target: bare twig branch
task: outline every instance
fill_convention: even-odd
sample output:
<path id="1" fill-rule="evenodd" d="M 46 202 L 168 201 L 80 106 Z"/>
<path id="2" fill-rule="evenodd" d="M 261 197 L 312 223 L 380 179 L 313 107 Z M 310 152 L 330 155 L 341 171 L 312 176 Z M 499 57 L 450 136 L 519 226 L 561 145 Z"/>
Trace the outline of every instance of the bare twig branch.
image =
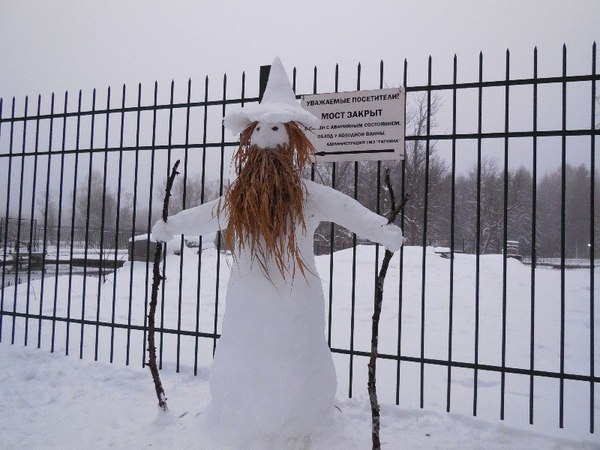
<path id="1" fill-rule="evenodd" d="M 382 305 L 384 280 L 386 276 L 390 261 L 393 255 L 392 251 L 386 250 L 384 256 L 379 274 L 376 280 L 374 302 L 374 312 L 372 318 L 372 327 L 371 350 L 368 366 L 368 390 L 370 402 L 372 418 L 372 436 L 373 450 L 379 450 L 381 446 L 379 432 L 380 434 L 380 409 L 377 396 L 376 385 L 376 364 L 378 352 L 378 331 Z M 385 175 L 385 182 L 389 192 L 391 204 L 391 209 L 388 219 L 388 224 L 393 223 L 399 213 L 407 203 L 409 196 L 405 195 L 400 204 L 396 206 L 396 199 L 390 180 L 389 169 L 386 168 Z"/>
<path id="2" fill-rule="evenodd" d="M 166 412 L 168 410 L 165 393 L 162 385 L 156 361 L 155 330 L 155 318 L 159 286 L 163 278 L 160 272 L 160 264 L 162 259 L 163 247 L 163 243 L 157 241 L 153 264 L 153 277 L 148 319 L 148 348 L 149 358 L 148 363 L 152 376 L 158 401 L 159 408 Z M 177 169 L 180 162 L 178 159 L 174 165 L 167 182 L 165 196 L 163 203 L 162 219 L 166 223 L 168 215 L 169 200 L 174 179 L 178 173 Z"/>

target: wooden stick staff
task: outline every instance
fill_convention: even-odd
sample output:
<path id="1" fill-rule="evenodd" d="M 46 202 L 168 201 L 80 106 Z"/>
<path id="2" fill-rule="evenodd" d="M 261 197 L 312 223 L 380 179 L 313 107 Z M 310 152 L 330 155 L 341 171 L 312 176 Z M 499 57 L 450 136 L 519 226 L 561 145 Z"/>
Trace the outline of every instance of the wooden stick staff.
<path id="1" fill-rule="evenodd" d="M 148 350 L 149 356 L 148 363 L 152 376 L 158 401 L 158 405 L 161 410 L 166 412 L 168 410 L 165 393 L 161 382 L 156 360 L 155 331 L 155 319 L 159 286 L 164 277 L 160 273 L 160 264 L 162 260 L 163 246 L 166 246 L 161 242 L 157 242 L 153 264 L 153 275 L 151 295 L 148 318 Z M 167 181 L 165 197 L 163 203 L 162 218 L 164 222 L 167 222 L 169 202 L 172 186 L 175 178 L 178 173 L 177 170 L 180 162 L 178 159 L 174 165 Z"/>
<path id="2" fill-rule="evenodd" d="M 377 397 L 376 384 L 376 364 L 378 352 L 378 333 L 383 297 L 383 288 L 385 279 L 390 261 L 393 255 L 392 251 L 386 250 L 379 274 L 376 279 L 374 302 L 374 312 L 372 318 L 372 327 L 371 350 L 368 366 L 368 389 L 372 418 L 372 446 L 373 450 L 379 450 L 381 446 L 379 433 L 380 431 L 380 409 Z M 396 207 L 396 201 L 394 192 L 390 180 L 389 169 L 386 168 L 385 175 L 385 182 L 390 195 L 391 205 L 391 209 L 388 219 L 388 224 L 392 223 L 403 208 L 408 200 L 409 196 L 405 195 L 400 204 Z"/>

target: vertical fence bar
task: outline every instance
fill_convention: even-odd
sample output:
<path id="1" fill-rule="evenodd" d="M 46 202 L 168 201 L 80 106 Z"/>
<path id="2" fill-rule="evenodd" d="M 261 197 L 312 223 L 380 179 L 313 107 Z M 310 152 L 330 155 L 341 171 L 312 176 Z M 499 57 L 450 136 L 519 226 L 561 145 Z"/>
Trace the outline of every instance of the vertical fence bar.
<path id="1" fill-rule="evenodd" d="M 479 302 L 480 286 L 480 250 L 481 228 L 481 178 L 482 156 L 482 110 L 483 84 L 483 55 L 480 51 L 479 58 L 478 111 L 477 163 L 476 208 L 476 244 L 475 303 L 475 326 L 474 359 L 475 368 L 474 369 L 473 394 L 473 415 L 477 416 L 478 396 L 478 376 L 479 354 L 479 324 L 480 306 Z"/>
<path id="2" fill-rule="evenodd" d="M 184 237 L 181 235 L 180 247 L 181 251 L 179 270 L 180 275 L 179 279 L 177 313 L 177 339 L 176 362 L 176 372 L 179 373 L 180 369 L 181 337 L 182 311 L 182 305 L 183 297 L 182 293 L 183 287 L 183 276 L 184 272 L 183 267 L 184 251 L 187 251 L 184 247 Z M 185 137 L 184 160 L 183 188 L 182 201 L 182 209 L 186 210 L 187 185 L 189 146 L 190 107 L 192 83 L 191 79 L 188 79 L 187 90 L 186 120 L 185 125 Z"/>
<path id="3" fill-rule="evenodd" d="M 427 243 L 428 211 L 429 189 L 430 140 L 429 138 L 431 129 L 431 94 L 432 70 L 432 59 L 429 55 L 428 62 L 428 76 L 426 134 L 425 152 L 424 197 L 423 225 L 422 242 L 422 256 L 421 279 L 421 313 L 420 336 L 420 377 L 419 381 L 420 391 L 420 408 L 424 408 L 424 398 L 425 338 L 426 304 L 426 265 Z"/>
<path id="4" fill-rule="evenodd" d="M 9 179 L 7 193 L 7 211 L 4 218 L 0 220 L 0 225 L 4 225 L 0 229 L 0 234 L 4 234 L 3 245 L 3 261 L 6 261 L 6 257 L 8 222 L 8 210 L 10 195 L 10 176 L 12 165 L 12 159 L 9 152 L 8 163 L 8 173 L 7 179 Z M 4 311 L 4 290 L 6 283 L 5 274 L 6 276 L 6 264 L 2 264 L 2 276 L 1 283 L 2 291 L 0 294 L 0 310 Z M 0 98 L 0 139 L 2 135 L 2 126 L 3 98 Z M 3 314 L 0 314 L 0 344 L 2 341 L 2 334 Z"/>
<path id="5" fill-rule="evenodd" d="M 565 346 L 565 315 L 566 311 L 565 294 L 565 271 L 566 249 L 566 148 L 566 113 L 567 91 L 567 83 L 566 79 L 567 71 L 567 54 L 566 45 L 563 45 L 562 62 L 562 125 L 561 148 L 561 202 L 560 255 L 561 262 L 560 269 L 560 334 L 560 367 L 559 394 L 559 427 L 564 428 L 564 380 Z"/>
<path id="6" fill-rule="evenodd" d="M 452 100 L 452 127 L 451 154 L 451 194 L 450 217 L 450 262 L 449 299 L 448 344 L 448 355 L 447 382 L 446 411 L 450 413 L 451 405 L 451 397 L 453 345 L 453 323 L 454 301 L 454 262 L 455 240 L 455 218 L 456 196 L 456 141 L 457 123 L 456 119 L 457 107 L 457 56 L 454 54 L 453 63 L 453 77 Z"/>
<path id="7" fill-rule="evenodd" d="M 86 223 L 85 228 L 84 261 L 85 259 L 83 270 L 83 284 L 81 304 L 81 318 L 80 341 L 80 349 L 79 356 L 82 360 L 84 351 L 85 316 L 85 312 L 87 285 L 87 263 L 89 246 L 90 228 L 90 206 L 92 185 L 93 165 L 94 134 L 95 130 L 96 102 L 96 89 L 93 89 L 92 96 L 92 104 L 90 132 L 90 144 L 88 170 L 87 191 Z"/>
<path id="8" fill-rule="evenodd" d="M 18 294 L 20 281 L 19 276 L 19 265 L 21 253 L 21 227 L 23 208 L 23 180 L 25 172 L 25 156 L 27 132 L 27 118 L 29 102 L 29 97 L 26 96 L 25 99 L 23 129 L 21 148 L 21 173 L 19 181 L 19 203 L 17 211 L 17 239 L 15 247 L 15 254 L 16 258 L 15 263 L 15 283 L 13 301 L 13 308 L 15 313 L 17 312 Z M 31 264 L 28 264 L 27 272 L 31 272 Z M 13 316 L 13 337 L 14 335 L 14 323 L 15 316 Z M 28 253 L 31 254 L 31 249 Z"/>
<path id="9" fill-rule="evenodd" d="M 67 122 L 68 100 L 68 91 L 66 91 L 64 98 L 63 121 L 61 145 L 61 157 L 59 183 L 58 212 L 57 224 L 56 247 L 56 256 L 54 288 L 53 311 L 53 317 L 51 339 L 51 352 L 54 352 L 55 348 L 56 319 L 57 311 L 59 275 L 60 252 L 61 246 L 62 214 L 63 186 L 64 181 L 65 159 L 66 142 Z"/>
<path id="10" fill-rule="evenodd" d="M 213 332 L 214 335 L 213 340 L 213 357 L 216 350 L 218 320 L 219 302 L 220 275 L 221 257 L 221 233 L 217 233 L 217 255 L 216 278 L 216 287 L 214 313 Z M 221 125 L 221 140 L 220 159 L 219 196 L 223 195 L 224 170 L 225 130 L 223 122 Z M 226 112 L 227 86 L 227 76 L 225 73 L 223 77 L 222 96 L 222 117 L 225 117 Z"/>
<path id="11" fill-rule="evenodd" d="M 593 133 L 596 128 L 595 118 L 596 116 L 596 81 L 592 80 L 591 85 L 591 123 L 590 162 L 591 166 L 590 173 L 590 242 L 589 246 L 590 252 L 589 256 L 590 266 L 590 375 L 591 379 L 590 384 L 590 433 L 594 433 L 594 424 L 595 416 L 594 412 L 595 398 L 595 385 L 593 379 L 595 376 L 595 327 L 594 295 L 595 289 L 595 242 L 595 179 L 596 175 L 595 142 L 595 137 Z M 592 48 L 592 75 L 596 76 L 596 43 L 594 42 Z"/>
<path id="12" fill-rule="evenodd" d="M 16 260 L 15 261 L 15 280 L 14 289 L 13 310 L 15 314 L 17 311 L 19 279 L 21 238 L 22 208 L 23 203 L 24 171 L 25 164 L 26 142 L 27 121 L 28 109 L 28 96 L 25 97 L 23 127 L 21 153 L 21 163 L 19 185 L 19 194 L 17 218 L 17 233 L 15 249 Z M 14 342 L 15 324 L 16 314 L 13 317 L 13 344 Z M 31 270 L 31 265 L 29 260 L 27 269 L 29 274 Z M 31 251 L 29 250 L 29 255 Z"/>
<path id="13" fill-rule="evenodd" d="M 50 183 L 51 170 L 53 139 L 54 113 L 55 96 L 53 92 L 51 96 L 50 115 L 50 120 L 48 144 L 48 160 L 46 168 L 45 203 L 44 201 L 44 226 L 42 250 L 42 266 L 45 267 L 45 263 L 47 251 L 48 212 Z M 38 348 L 41 347 L 42 321 L 44 294 L 45 278 L 43 276 L 41 280 L 40 291 L 38 333 Z"/>
<path id="14" fill-rule="evenodd" d="M 149 208 L 147 220 L 148 239 L 146 241 L 146 255 L 150 255 L 150 233 L 152 226 L 153 197 L 154 181 L 156 146 L 156 134 L 158 102 L 158 82 L 155 80 L 153 95 L 153 108 L 152 106 L 153 116 L 152 122 L 151 155 L 150 182 L 149 191 Z M 148 310 L 149 278 L 150 257 L 146 257 L 145 266 L 145 276 L 144 327 L 142 347 L 144 350 L 142 357 L 142 367 L 146 366 L 146 359 L 145 355 L 147 350 L 146 346 Z M 155 245 L 164 245 L 157 241 Z M 163 255 L 167 252 L 165 251 Z"/>
<path id="15" fill-rule="evenodd" d="M 355 233 L 352 233 L 352 259 L 351 282 L 351 310 L 350 333 L 350 344 L 349 367 L 349 397 L 352 398 L 353 394 L 353 384 L 354 362 L 354 340 L 355 336 L 354 331 L 355 326 L 356 304 L 356 274 L 357 248 L 357 237 Z M 354 161 L 354 179 L 353 196 L 356 201 L 358 194 L 358 162 Z"/>
<path id="16" fill-rule="evenodd" d="M 376 213 L 379 214 L 381 213 L 381 191 L 382 187 L 381 182 L 381 171 L 382 165 L 381 161 L 377 161 L 376 182 L 377 189 L 376 192 Z M 375 254 L 374 275 L 373 279 L 376 280 L 379 272 L 379 265 L 380 245 L 376 243 L 375 248 Z M 379 89 L 383 89 L 384 69 L 384 63 L 381 59 L 379 69 Z M 375 299 L 375 291 L 373 295 Z"/>
<path id="17" fill-rule="evenodd" d="M 135 145 L 136 146 L 134 160 L 134 174 L 133 197 L 132 202 L 133 204 L 131 238 L 130 245 L 132 250 L 131 253 L 133 255 L 136 244 L 137 206 L 138 196 L 139 155 L 141 118 L 141 100 L 142 88 L 141 83 L 138 83 L 137 105 L 136 112 Z M 131 329 L 133 306 L 133 288 L 135 257 L 130 258 L 130 271 L 127 321 L 126 346 L 126 365 L 129 365 L 130 361 L 131 333 Z M 150 239 L 150 232 L 147 235 L 147 243 Z M 145 259 L 149 260 L 149 255 L 146 253 Z"/>
<path id="18" fill-rule="evenodd" d="M 259 71 L 259 99 L 258 97 L 259 102 L 262 102 L 263 95 L 266 89 L 270 73 L 271 67 L 270 65 L 263 65 L 265 66 L 260 66 Z M 294 82 L 293 88 L 295 88 L 295 77 Z"/>
<path id="19" fill-rule="evenodd" d="M 101 217 L 100 232 L 99 259 L 98 269 L 99 267 L 97 290 L 97 303 L 96 316 L 95 333 L 94 360 L 97 361 L 99 354 L 99 337 L 101 301 L 102 297 L 102 286 L 105 280 L 104 273 L 104 238 L 106 211 L 107 175 L 109 138 L 110 121 L 111 89 L 109 85 L 107 92 L 106 114 L 105 135 L 104 149 L 103 154 L 102 196 Z"/>
<path id="20" fill-rule="evenodd" d="M 535 362 L 535 330 L 536 290 L 535 286 L 536 282 L 537 249 L 536 250 L 537 240 L 537 163 L 537 126 L 538 98 L 538 85 L 537 81 L 538 71 L 538 57 L 537 46 L 534 50 L 533 72 L 533 115 L 532 160 L 532 210 L 531 245 L 530 306 L 530 344 L 529 367 L 530 372 L 529 381 L 529 423 L 533 425 L 534 417 L 534 384 L 535 378 L 534 374 Z"/>
<path id="21" fill-rule="evenodd" d="M 112 294 L 111 317 L 110 344 L 109 362 L 112 363 L 114 359 L 115 320 L 116 316 L 117 278 L 118 271 L 117 266 L 119 248 L 120 234 L 120 222 L 121 202 L 122 184 L 123 162 L 123 152 L 124 138 L 125 118 L 126 96 L 126 85 L 124 84 L 122 88 L 121 116 L 120 119 L 119 142 L 119 153 L 117 177 L 117 199 L 115 225 L 114 256 L 113 265 L 114 263 Z"/>
<path id="22" fill-rule="evenodd" d="M 331 221 L 329 231 L 330 231 L 329 264 L 329 277 L 328 300 L 329 307 L 328 324 L 328 334 L 327 338 L 328 344 L 331 348 L 333 319 L 333 294 L 334 292 L 333 287 L 334 277 L 333 273 L 334 269 L 335 234 L 335 224 Z M 336 63 L 334 75 L 334 91 L 339 93 L 339 64 Z M 331 186 L 334 190 L 336 187 L 336 169 L 337 165 L 336 162 L 332 162 L 331 182 Z"/>
<path id="23" fill-rule="evenodd" d="M 401 363 L 402 347 L 402 329 L 403 307 L 403 287 L 404 245 L 400 248 L 399 263 L 398 312 L 397 327 L 396 380 L 395 402 L 398 406 L 400 402 Z M 401 199 L 406 195 L 406 161 L 404 157 L 401 162 Z M 403 66 L 403 85 L 406 94 L 407 84 L 407 61 L 405 58 Z M 404 231 L 405 217 L 404 208 L 400 213 L 400 226 Z M 405 103 L 404 117 L 406 117 L 406 105 Z M 406 140 L 404 151 L 406 154 Z"/>
<path id="24" fill-rule="evenodd" d="M 349 397 L 352 398 L 353 394 L 354 355 L 355 350 L 354 348 L 356 307 L 356 279 L 357 271 L 356 273 L 357 250 L 357 237 L 355 233 L 352 233 L 352 259 L 351 282 L 351 308 L 350 331 L 350 336 L 349 375 Z M 354 161 L 354 177 L 353 196 L 355 200 L 357 200 L 358 194 L 358 162 Z"/>
<path id="25" fill-rule="evenodd" d="M 510 94 L 509 79 L 510 81 L 510 53 L 508 49 L 506 52 L 505 69 L 506 73 L 505 98 L 504 157 L 503 190 L 504 190 L 503 203 L 503 238 L 502 249 L 503 253 L 502 258 L 502 318 L 501 331 L 502 335 L 501 342 L 501 371 L 500 375 L 501 379 L 500 406 L 500 419 L 504 421 L 505 413 L 506 361 L 506 344 L 507 338 L 506 334 L 507 328 L 507 252 L 508 230 L 508 212 L 509 168 L 509 140 L 508 136 L 509 130 L 509 116 Z"/>
<path id="26" fill-rule="evenodd" d="M 318 91 L 318 86 L 317 82 L 318 78 L 318 70 L 316 65 L 313 70 L 313 94 L 316 94 Z M 315 181 L 315 167 L 316 165 L 313 161 L 311 164 L 311 172 L 310 177 L 311 181 Z M 296 91 L 296 72 L 297 74 L 296 68 L 294 68 L 293 73 L 293 89 L 295 93 Z"/>
<path id="27" fill-rule="evenodd" d="M 356 295 L 356 277 L 357 237 L 355 233 L 352 233 L 352 263 L 351 286 L 351 312 L 350 335 L 349 373 L 349 397 L 352 398 L 353 392 L 353 379 L 354 357 L 354 336 Z M 358 198 L 358 162 L 354 161 L 354 182 L 353 195 L 355 200 Z M 361 64 L 358 62 L 357 69 L 357 90 L 360 90 L 361 80 Z"/>
<path id="28" fill-rule="evenodd" d="M 171 163 L 172 141 L 173 122 L 174 88 L 174 80 L 172 80 L 170 86 L 169 114 L 168 125 L 168 129 L 167 162 L 165 180 L 169 178 Z M 166 280 L 164 277 L 161 281 L 161 301 L 160 310 L 161 312 L 159 342 L 159 369 L 163 369 L 164 330 L 165 326 L 164 325 L 166 291 L 165 286 Z M 165 256 L 162 263 L 162 273 L 166 275 L 167 267 L 167 255 L 166 242 L 165 244 L 165 250 L 164 254 Z M 180 280 L 182 276 L 180 272 L 179 276 Z"/>
<path id="29" fill-rule="evenodd" d="M 12 173 L 13 146 L 14 130 L 15 105 L 16 101 L 14 96 L 12 99 L 10 128 L 9 133 L 9 156 L 7 180 L 5 220 L 4 233 L 3 260 L 7 261 L 8 237 L 11 193 L 11 185 L 12 181 L 11 177 Z M 4 287 L 6 283 L 6 264 L 3 264 L 2 269 L 2 280 L 3 286 L 0 299 L 0 309 L 4 311 L 5 292 Z M 3 321 L 3 315 L 0 315 L 0 342 L 2 341 Z"/>
<path id="30" fill-rule="evenodd" d="M 38 155 L 39 151 L 39 132 L 41 108 L 41 95 L 38 95 L 35 132 L 34 153 L 34 161 L 32 190 L 30 214 L 30 231 L 29 235 L 30 251 L 30 259 L 31 257 L 31 252 L 34 247 L 34 231 L 36 222 L 35 217 L 36 194 L 37 182 Z M 30 302 L 31 282 L 31 269 L 28 273 L 27 284 L 27 294 L 26 307 L 24 345 L 28 346 L 29 328 Z"/>
<path id="31" fill-rule="evenodd" d="M 73 260 L 74 250 L 76 215 L 77 196 L 78 169 L 79 161 L 80 135 L 82 95 L 82 91 L 80 89 L 78 95 L 77 117 L 76 126 L 75 149 L 73 188 L 72 211 L 71 223 L 70 250 L 69 252 L 70 260 Z M 70 338 L 71 310 L 72 302 L 72 287 L 73 267 L 71 263 L 69 266 L 69 275 L 67 300 L 65 345 L 66 347 L 65 353 L 69 356 Z"/>
<path id="32" fill-rule="evenodd" d="M 194 375 L 197 375 L 198 371 L 199 332 L 200 328 L 201 289 L 202 287 L 201 277 L 202 267 L 202 259 L 203 237 L 199 235 L 198 269 L 197 274 L 196 305 L 195 332 L 195 346 L 194 369 Z M 200 200 L 201 204 L 204 203 L 205 195 L 206 167 L 207 123 L 208 103 L 209 79 L 207 75 L 205 78 L 204 91 L 203 124 L 202 139 L 202 156 L 201 179 L 201 189 Z M 245 80 L 245 72 L 244 74 L 244 82 Z"/>

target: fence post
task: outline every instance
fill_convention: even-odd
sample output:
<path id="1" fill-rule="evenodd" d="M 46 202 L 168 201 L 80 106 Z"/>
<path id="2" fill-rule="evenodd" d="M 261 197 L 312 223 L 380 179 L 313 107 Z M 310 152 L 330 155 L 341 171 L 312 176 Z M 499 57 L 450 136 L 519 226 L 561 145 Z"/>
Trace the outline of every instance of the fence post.
<path id="1" fill-rule="evenodd" d="M 259 83 L 259 102 L 261 102 L 265 91 L 269 76 L 271 67 L 271 65 L 262 65 L 264 66 L 260 66 Z"/>

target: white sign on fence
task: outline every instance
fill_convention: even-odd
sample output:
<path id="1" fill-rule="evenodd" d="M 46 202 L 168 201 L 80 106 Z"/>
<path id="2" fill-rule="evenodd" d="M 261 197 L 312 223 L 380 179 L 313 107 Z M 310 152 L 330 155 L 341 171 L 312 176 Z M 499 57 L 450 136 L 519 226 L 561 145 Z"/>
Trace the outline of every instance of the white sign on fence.
<path id="1" fill-rule="evenodd" d="M 317 149 L 316 162 L 360 160 L 399 160 L 404 158 L 405 110 L 405 92 L 403 88 L 374 90 L 307 95 L 302 96 L 302 107 L 321 119 L 321 127 L 307 131 L 307 136 Z"/>

